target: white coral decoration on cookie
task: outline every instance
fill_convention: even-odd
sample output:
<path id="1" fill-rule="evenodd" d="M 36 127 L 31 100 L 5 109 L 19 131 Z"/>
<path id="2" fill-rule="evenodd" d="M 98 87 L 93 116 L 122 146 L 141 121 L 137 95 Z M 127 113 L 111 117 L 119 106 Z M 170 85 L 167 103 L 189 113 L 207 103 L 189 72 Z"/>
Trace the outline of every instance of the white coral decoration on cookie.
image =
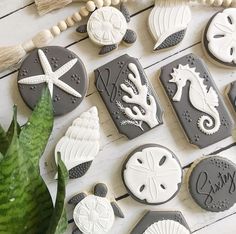
<path id="1" fill-rule="evenodd" d="M 232 63 L 230 62 L 236 63 L 236 9 L 234 8 L 229 8 L 231 9 L 227 9 L 222 12 L 217 14 L 213 19 L 209 26 L 207 33 L 208 47 L 211 53 L 218 59 L 222 61 L 228 63 Z"/>
<path id="2" fill-rule="evenodd" d="M 76 224 L 80 231 L 84 234 L 103 234 L 108 233 L 112 226 L 114 222 L 114 212 L 111 206 L 109 201 L 105 198 L 98 197 L 93 195 L 90 195 L 83 200 L 75 207 L 74 214 L 74 220 Z"/>
<path id="3" fill-rule="evenodd" d="M 171 220 L 165 220 L 154 223 L 142 234 L 190 234 L 190 231 L 185 227 L 178 222 Z"/>
<path id="4" fill-rule="evenodd" d="M 93 161 L 99 151 L 99 141 L 100 137 L 98 112 L 96 107 L 92 107 L 92 108 L 85 112 L 81 114 L 81 116 L 75 120 L 72 125 L 68 129 L 64 137 L 63 136 L 56 146 L 55 151 L 55 157 L 57 160 L 57 153 L 59 152 L 61 153 L 61 157 L 67 168 L 69 170 L 78 165 L 86 162 Z"/>
<path id="5" fill-rule="evenodd" d="M 128 107 L 127 106 L 124 110 L 125 114 L 131 119 L 134 120 L 146 122 L 149 126 L 151 128 L 153 128 L 159 124 L 159 122 L 157 118 L 157 107 L 155 99 L 151 94 L 149 94 L 148 86 L 145 83 L 143 86 L 141 79 L 139 71 L 136 65 L 132 63 L 131 62 L 128 66 L 130 70 L 133 74 L 130 73 L 128 76 L 129 79 L 134 85 L 137 90 L 137 92 L 132 88 L 126 84 L 121 84 L 121 86 L 122 90 L 126 92 L 129 96 L 125 95 L 122 99 L 122 100 L 127 103 L 134 104 L 137 106 L 134 106 L 132 110 Z"/>
<path id="6" fill-rule="evenodd" d="M 42 68 L 43 68 L 44 74 L 40 75 L 33 76 L 22 79 L 17 82 L 20 84 L 26 84 L 31 85 L 36 84 L 47 83 L 51 96 L 53 95 L 53 91 L 54 85 L 58 87 L 65 92 L 79 98 L 80 97 L 82 97 L 81 94 L 67 84 L 61 80 L 59 79 L 70 70 L 76 64 L 78 60 L 77 58 L 73 59 L 65 64 L 57 70 L 53 72 L 50 64 L 46 56 L 43 51 L 39 48 L 38 53 L 38 54 Z"/>

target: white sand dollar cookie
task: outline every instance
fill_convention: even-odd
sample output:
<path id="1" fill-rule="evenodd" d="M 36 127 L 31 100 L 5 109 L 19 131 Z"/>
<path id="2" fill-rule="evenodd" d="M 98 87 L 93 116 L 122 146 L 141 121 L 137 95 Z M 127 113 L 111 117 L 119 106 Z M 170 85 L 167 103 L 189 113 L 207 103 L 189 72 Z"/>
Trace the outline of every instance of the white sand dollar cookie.
<path id="1" fill-rule="evenodd" d="M 130 20 L 130 15 L 126 7 L 121 3 L 119 11 L 116 7 L 106 6 L 97 9 L 91 14 L 88 20 L 87 25 L 81 25 L 77 28 L 77 32 L 82 33 L 86 33 L 87 31 L 89 37 L 91 41 L 101 47 L 99 54 L 102 55 L 112 51 L 117 48 L 119 44 L 123 41 L 127 44 L 133 44 L 136 40 L 137 37 L 135 32 L 129 29 L 128 28 L 128 23 Z"/>
<path id="2" fill-rule="evenodd" d="M 153 204 L 157 205 L 165 203 L 171 199 L 176 195 L 180 188 L 182 181 L 182 169 L 178 160 L 172 152 L 166 148 L 155 144 L 151 144 L 149 145 L 145 145 L 138 148 L 128 156 L 128 158 L 124 164 L 122 174 L 124 183 L 127 189 L 129 194 L 136 200 L 142 203 L 147 204 Z"/>
<path id="3" fill-rule="evenodd" d="M 214 62 L 225 67 L 232 68 L 236 68 L 236 8 L 230 8 L 225 10 L 214 15 L 210 20 L 204 32 L 203 39 L 204 43 L 203 43 L 205 51 L 208 57 Z"/>

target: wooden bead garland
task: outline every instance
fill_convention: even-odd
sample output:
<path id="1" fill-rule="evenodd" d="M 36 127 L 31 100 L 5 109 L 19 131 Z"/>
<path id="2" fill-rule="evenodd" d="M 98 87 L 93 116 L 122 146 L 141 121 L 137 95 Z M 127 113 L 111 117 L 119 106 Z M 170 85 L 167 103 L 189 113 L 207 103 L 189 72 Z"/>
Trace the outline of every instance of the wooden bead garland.
<path id="1" fill-rule="evenodd" d="M 69 28 L 75 25 L 75 23 L 80 22 L 82 18 L 86 17 L 96 9 L 105 6 L 117 5 L 123 2 L 127 2 L 129 0 L 35 0 L 35 2 L 39 11 L 39 14 L 45 14 L 51 11 L 65 6 L 73 2 L 85 2 L 85 5 L 72 15 L 61 21 L 56 25 L 52 26 L 50 29 L 44 30 L 40 32 L 34 37 L 30 40 L 18 45 L 14 46 L 0 47 L 0 72 L 4 70 L 8 69 L 14 65 L 19 63 L 29 52 L 36 48 L 43 47 L 49 44 L 54 38 L 58 36 Z M 236 7 L 236 0 L 185 0 L 191 2 L 195 1 L 203 4 L 215 6 Z"/>

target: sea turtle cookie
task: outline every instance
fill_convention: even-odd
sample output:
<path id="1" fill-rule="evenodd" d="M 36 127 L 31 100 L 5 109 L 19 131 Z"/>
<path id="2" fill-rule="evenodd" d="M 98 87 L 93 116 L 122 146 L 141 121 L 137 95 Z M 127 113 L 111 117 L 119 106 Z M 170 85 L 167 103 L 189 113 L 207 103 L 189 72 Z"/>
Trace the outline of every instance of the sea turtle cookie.
<path id="1" fill-rule="evenodd" d="M 236 202 L 236 165 L 229 160 L 218 156 L 210 156 L 194 163 L 190 169 L 188 183 L 189 190 L 192 197 L 199 206 L 208 211 L 214 212 L 218 212 L 227 210 L 233 206 Z"/>
<path id="2" fill-rule="evenodd" d="M 176 196 L 181 186 L 182 182 L 182 169 L 180 164 L 176 156 L 168 149 L 162 146 L 154 144 L 149 144 L 137 148 L 129 155 L 123 166 L 122 171 L 122 178 L 125 186 L 129 193 L 133 198 L 139 202 L 150 205 L 159 205 L 167 202 Z"/>
<path id="3" fill-rule="evenodd" d="M 82 33 L 87 33 L 91 41 L 101 47 L 99 54 L 103 55 L 112 51 L 117 48 L 119 44 L 123 41 L 124 43 L 129 45 L 134 43 L 137 37 L 135 32 L 129 29 L 128 28 L 128 22 L 130 22 L 130 15 L 127 9 L 123 3 L 121 3 L 119 11 L 116 7 L 106 6 L 99 8 L 95 8 L 91 15 L 90 15 L 88 20 L 87 25 L 81 25 L 77 28 L 77 32 Z"/>
<path id="4" fill-rule="evenodd" d="M 186 33 L 187 27 L 191 20 L 191 13 L 190 8 L 185 1 L 180 1 L 166 0 L 164 1 L 156 0 L 155 5 L 151 12 L 149 17 L 148 24 L 150 31 L 156 43 L 154 47 L 154 51 L 172 47 L 180 43 L 183 39 Z"/>
<path id="5" fill-rule="evenodd" d="M 236 69 L 236 8 L 228 8 L 216 14 L 211 18 L 204 31 L 203 38 L 203 44 L 205 52 L 209 59 L 215 63 L 228 68 L 232 68 Z"/>
<path id="6" fill-rule="evenodd" d="M 191 232 L 187 223 L 184 217 L 181 212 L 175 211 L 148 211 L 131 232 L 131 234 L 191 234 Z"/>
<path id="7" fill-rule="evenodd" d="M 81 193 L 75 196 L 69 200 L 69 204 L 75 205 L 73 213 L 73 218 L 76 225 L 76 229 L 74 229 L 73 233 L 80 234 L 109 234 L 114 223 L 115 217 L 124 218 L 124 214 L 119 207 L 116 202 L 108 200 L 107 196 L 108 190 L 106 184 L 100 183 L 95 186 L 93 194 L 89 194 Z"/>
<path id="8" fill-rule="evenodd" d="M 230 101 L 233 106 L 233 107 L 236 112 L 236 81 L 234 82 L 232 82 L 229 87 L 228 91 L 227 95 L 228 93 L 228 97 Z"/>
<path id="9" fill-rule="evenodd" d="M 18 78 L 18 87 L 21 95 L 26 104 L 33 110 L 38 101 L 45 86 L 48 86 L 50 91 L 53 103 L 54 113 L 56 116 L 65 114 L 76 108 L 82 101 L 86 93 L 88 84 L 87 74 L 83 63 L 74 53 L 64 48 L 55 46 L 51 46 L 35 50 L 24 60 L 19 71 Z"/>
<path id="10" fill-rule="evenodd" d="M 230 136 L 233 128 L 233 121 L 214 82 L 210 73 L 204 62 L 194 54 L 189 54 L 181 58 L 180 58 L 165 66 L 161 70 L 160 80 L 176 114 L 190 143 L 199 147 L 199 148 L 203 148 L 220 141 Z"/>
<path id="11" fill-rule="evenodd" d="M 129 139 L 133 139 L 158 126 L 164 123 L 163 122 L 162 117 L 163 113 L 158 100 L 145 74 L 144 70 L 138 60 L 127 55 L 123 55 L 95 70 L 95 78 L 96 86 L 116 126 L 120 133 L 126 135 Z"/>
<path id="12" fill-rule="evenodd" d="M 55 160 L 56 159 L 59 152 L 63 161 L 66 167 L 69 172 L 69 179 L 75 179 L 84 176 L 90 167 L 93 161 L 99 152 L 99 145 L 100 147 L 99 141 L 100 137 L 98 112 L 96 107 L 92 107 L 92 108 L 85 112 L 81 114 L 78 118 L 74 120 L 72 124 L 68 129 L 65 135 L 60 140 L 57 144 L 55 148 Z"/>

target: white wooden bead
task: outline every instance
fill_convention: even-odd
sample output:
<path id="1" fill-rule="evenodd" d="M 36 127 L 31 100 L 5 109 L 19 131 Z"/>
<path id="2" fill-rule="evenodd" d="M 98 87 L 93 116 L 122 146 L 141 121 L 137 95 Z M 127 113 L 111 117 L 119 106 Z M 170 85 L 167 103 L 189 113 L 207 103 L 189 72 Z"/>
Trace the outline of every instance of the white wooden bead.
<path id="1" fill-rule="evenodd" d="M 221 6 L 223 4 L 223 0 L 215 0 L 214 5 L 215 6 Z"/>
<path id="2" fill-rule="evenodd" d="M 78 13 L 80 12 L 75 12 L 77 13 L 74 13 L 72 17 L 75 22 L 78 22 L 82 20 L 82 18 L 80 14 Z"/>
<path id="3" fill-rule="evenodd" d="M 79 12 L 81 16 L 86 17 L 89 15 L 89 12 L 85 6 L 81 7 Z"/>
<path id="4" fill-rule="evenodd" d="M 94 2 L 97 8 L 99 8 L 103 7 L 104 2 L 102 1 L 104 0 L 94 0 Z"/>
<path id="5" fill-rule="evenodd" d="M 67 29 L 67 25 L 65 21 L 61 21 L 58 23 L 58 27 L 59 27 L 61 31 L 65 31 Z"/>
<path id="6" fill-rule="evenodd" d="M 111 0 L 104 0 L 103 3 L 104 6 L 110 6 L 111 4 Z"/>
<path id="7" fill-rule="evenodd" d="M 61 34 L 61 31 L 59 27 L 57 26 L 53 26 L 51 29 L 52 34 L 55 36 L 57 36 Z"/>
<path id="8" fill-rule="evenodd" d="M 67 17 L 66 22 L 68 27 L 70 27 L 74 26 L 75 22 L 73 21 L 72 17 Z"/>
<path id="9" fill-rule="evenodd" d="M 94 2 L 93 1 L 89 1 L 86 3 L 86 7 L 89 12 L 93 12 L 96 8 L 96 6 Z"/>
<path id="10" fill-rule="evenodd" d="M 111 0 L 111 4 L 114 5 L 118 5 L 120 2 L 120 0 Z"/>

